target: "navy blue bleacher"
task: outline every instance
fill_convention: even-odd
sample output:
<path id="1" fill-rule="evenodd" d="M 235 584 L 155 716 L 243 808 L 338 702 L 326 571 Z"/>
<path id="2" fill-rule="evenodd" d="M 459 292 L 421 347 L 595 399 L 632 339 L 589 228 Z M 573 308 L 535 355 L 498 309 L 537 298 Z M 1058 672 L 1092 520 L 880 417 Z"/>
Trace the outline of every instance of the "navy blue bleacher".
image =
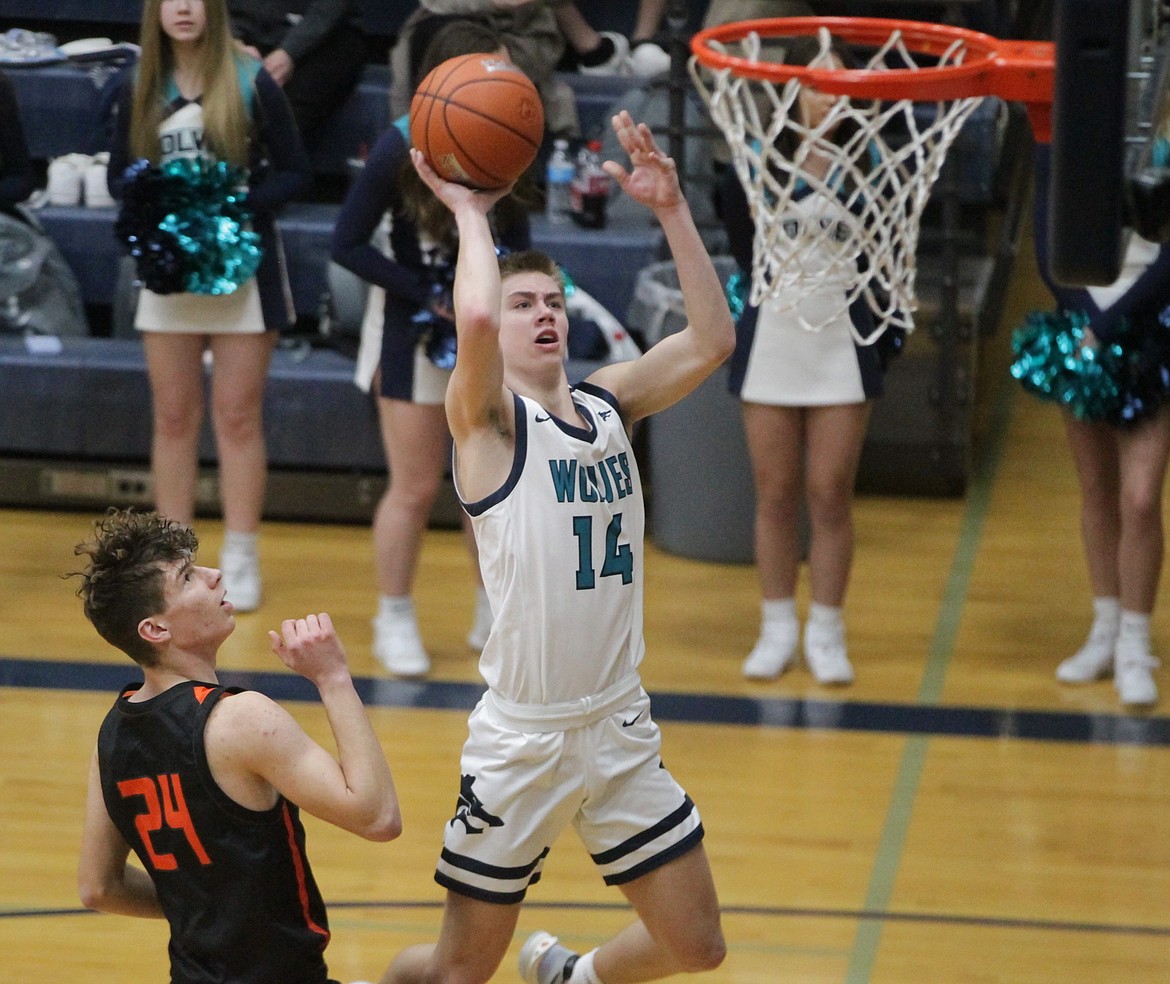
<path id="1" fill-rule="evenodd" d="M 623 318 L 633 296 L 637 272 L 659 257 L 663 241 L 661 231 L 649 222 L 613 223 L 601 230 L 589 230 L 571 226 L 551 226 L 539 215 L 533 217 L 533 245 L 553 256 L 566 267 L 573 279 L 618 317 Z M 67 206 L 46 206 L 37 213 L 77 276 L 86 304 L 111 305 L 115 296 L 121 252 L 114 236 L 116 209 Z M 326 288 L 331 234 L 339 206 L 325 203 L 292 203 L 277 219 L 284 245 L 296 312 L 300 317 L 313 318 L 318 314 Z"/>
<path id="2" fill-rule="evenodd" d="M 0 0 L 0 23 L 20 23 L 34 19 L 42 21 L 100 23 L 115 25 L 136 25 L 141 21 L 142 0 L 46 0 L 34 6 L 29 0 Z"/>
<path id="3" fill-rule="evenodd" d="M 7 67 L 6 73 L 13 83 L 31 156 L 35 159 L 47 159 L 72 152 L 93 153 L 103 149 L 106 138 L 103 116 L 103 88 L 108 82 L 107 75 L 95 70 L 101 63 L 65 63 L 40 66 Z M 328 123 L 313 153 L 313 166 L 317 174 L 344 176 L 347 172 L 347 160 L 367 150 L 390 123 L 388 98 L 389 70 L 387 66 L 372 64 L 366 66 L 357 85 L 340 110 Z"/>

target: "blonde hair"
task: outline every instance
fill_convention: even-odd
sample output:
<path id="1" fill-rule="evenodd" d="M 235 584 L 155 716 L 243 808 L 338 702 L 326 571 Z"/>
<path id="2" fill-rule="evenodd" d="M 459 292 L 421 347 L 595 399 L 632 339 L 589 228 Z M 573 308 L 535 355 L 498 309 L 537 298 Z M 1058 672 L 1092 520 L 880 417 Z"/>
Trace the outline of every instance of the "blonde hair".
<path id="1" fill-rule="evenodd" d="M 206 27 L 199 47 L 205 142 L 217 159 L 242 167 L 249 164 L 250 121 L 241 91 L 240 76 L 244 55 L 232 39 L 226 0 L 204 0 Z M 130 149 L 133 157 L 146 159 L 157 165 L 160 157 L 158 129 L 167 112 L 166 88 L 175 64 L 172 47 L 161 26 L 160 9 L 163 0 L 144 0 L 139 59 L 132 103 L 130 129 Z"/>

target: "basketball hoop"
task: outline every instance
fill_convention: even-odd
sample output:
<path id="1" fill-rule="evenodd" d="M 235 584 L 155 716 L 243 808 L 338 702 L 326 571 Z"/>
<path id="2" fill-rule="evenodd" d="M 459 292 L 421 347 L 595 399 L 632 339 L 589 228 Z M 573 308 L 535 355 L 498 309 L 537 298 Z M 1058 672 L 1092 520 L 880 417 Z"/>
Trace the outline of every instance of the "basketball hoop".
<path id="1" fill-rule="evenodd" d="M 1002 41 L 974 31 L 931 23 L 873 18 L 801 17 L 737 22 L 701 31 L 692 38 L 691 76 L 727 142 L 755 220 L 751 304 L 772 301 L 790 309 L 804 328 L 816 331 L 842 316 L 857 299 L 864 299 L 875 315 L 875 329 L 865 337 L 849 324 L 859 344 L 871 344 L 890 326 L 913 330 L 917 243 L 921 217 L 948 151 L 967 118 L 987 95 L 1025 102 L 1037 139 L 1047 140 L 1052 93 L 1053 45 L 1045 42 Z M 781 49 L 785 39 L 803 35 L 816 37 L 820 52 L 806 65 L 764 59 L 766 41 Z M 839 96 L 821 121 L 805 126 L 796 107 L 802 88 Z M 837 68 L 830 45 L 834 38 L 849 45 L 866 67 Z M 817 291 L 817 304 L 805 303 L 811 291 Z"/>

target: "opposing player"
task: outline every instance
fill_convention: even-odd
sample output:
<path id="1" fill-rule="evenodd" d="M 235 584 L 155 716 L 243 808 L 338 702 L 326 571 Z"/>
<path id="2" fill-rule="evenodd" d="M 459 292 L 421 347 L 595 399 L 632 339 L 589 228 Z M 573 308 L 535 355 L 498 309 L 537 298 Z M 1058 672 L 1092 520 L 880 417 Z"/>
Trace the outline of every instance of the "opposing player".
<path id="1" fill-rule="evenodd" d="M 103 637 L 141 666 L 144 682 L 125 688 L 102 724 L 91 766 L 79 872 L 80 895 L 87 908 L 169 920 L 171 981 L 178 984 L 230 981 L 236 984 L 326 984 L 323 952 L 329 940 L 327 915 L 308 862 L 298 807 L 370 840 L 387 841 L 400 834 L 401 822 L 392 775 L 353 685 L 343 648 L 326 613 L 283 622 L 280 634 L 269 632 L 277 657 L 318 687 L 337 745 L 340 762 L 310 738 L 284 709 L 260 693 L 219 686 L 215 654 L 236 625 L 220 571 L 195 565 L 196 537 L 190 529 L 155 514 L 120 512 L 95 523 L 93 541 L 76 548 L 90 559 L 80 590 L 87 617 Z M 127 862 L 132 849 L 143 867 Z"/>
<path id="2" fill-rule="evenodd" d="M 530 984 L 635 981 L 715 968 L 725 955 L 718 902 L 705 851 L 699 812 L 660 759 L 660 736 L 637 670 L 645 651 L 642 630 L 644 499 L 629 435 L 634 422 L 683 398 L 725 360 L 734 346 L 733 325 L 720 283 L 682 196 L 674 162 L 658 150 L 649 131 L 623 111 L 612 122 L 633 170 L 608 161 L 605 168 L 630 197 L 650 207 L 663 229 L 676 263 L 689 324 L 632 362 L 608 365 L 572 388 L 564 370 L 568 326 L 560 270 L 542 253 L 513 254 L 498 263 L 486 215 L 501 192 L 477 192 L 443 181 L 413 152 L 416 169 L 455 215 L 460 242 L 454 294 L 459 351 L 445 401 L 454 441 L 456 489 L 475 526 L 484 579 L 496 618 L 479 664 L 489 689 L 471 716 L 455 816 L 446 827 L 436 879 L 448 892 L 440 939 L 401 952 L 383 982 L 488 981 L 507 952 L 528 887 L 539 879 L 548 850 L 563 827 L 573 824 L 607 883 L 621 887 L 638 918 L 614 938 L 580 956 L 546 933 L 533 934 L 521 949 L 521 974 Z"/>

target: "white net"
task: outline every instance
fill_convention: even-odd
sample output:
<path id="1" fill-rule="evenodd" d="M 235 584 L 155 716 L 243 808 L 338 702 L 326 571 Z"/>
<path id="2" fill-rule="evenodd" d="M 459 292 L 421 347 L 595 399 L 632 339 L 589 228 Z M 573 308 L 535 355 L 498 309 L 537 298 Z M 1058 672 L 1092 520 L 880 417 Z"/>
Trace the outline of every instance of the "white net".
<path id="1" fill-rule="evenodd" d="M 872 343 L 890 326 L 913 330 L 917 246 L 921 218 L 952 142 L 982 97 L 923 103 L 908 98 L 891 101 L 855 100 L 837 95 L 821 119 L 804 124 L 798 106 L 803 83 L 796 79 L 780 82 L 761 81 L 725 69 L 711 70 L 692 57 L 689 71 L 729 147 L 733 166 L 746 193 L 754 222 L 751 304 L 769 302 L 789 311 L 805 329 L 815 331 L 844 318 L 860 344 Z M 865 63 L 865 70 L 922 69 L 896 29 Z M 862 335 L 848 316 L 849 307 L 860 297 L 873 312 L 874 330 Z M 726 52 L 754 62 L 761 62 L 761 38 L 752 32 Z M 808 67 L 836 68 L 828 30 L 818 31 L 819 52 Z M 940 56 L 931 56 L 926 67 L 962 64 L 965 45 L 958 39 Z"/>

